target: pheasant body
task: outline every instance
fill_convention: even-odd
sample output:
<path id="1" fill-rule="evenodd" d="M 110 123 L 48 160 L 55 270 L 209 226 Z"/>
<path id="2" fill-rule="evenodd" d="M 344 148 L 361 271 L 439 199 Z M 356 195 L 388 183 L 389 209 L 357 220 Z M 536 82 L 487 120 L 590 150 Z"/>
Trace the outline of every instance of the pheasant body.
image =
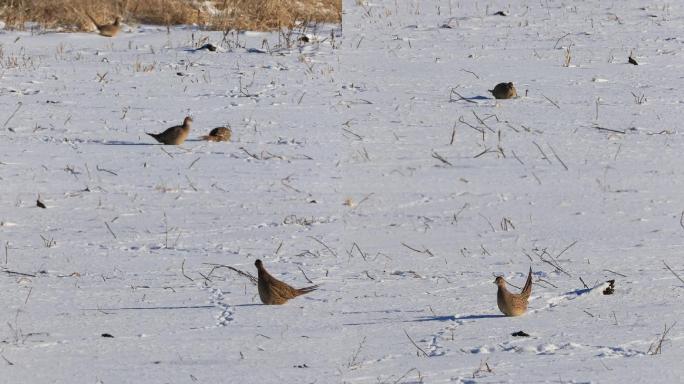
<path id="1" fill-rule="evenodd" d="M 318 285 L 297 289 L 277 279 L 268 273 L 261 260 L 257 259 L 255 262 L 258 272 L 258 288 L 259 296 L 263 304 L 272 305 L 280 305 L 285 303 L 291 299 L 304 294 L 309 293 L 317 289 Z"/>
<path id="2" fill-rule="evenodd" d="M 532 270 L 530 268 L 526 282 L 520 294 L 515 294 L 508 291 L 504 278 L 500 276 L 496 278 L 495 283 L 498 287 L 497 296 L 497 305 L 501 312 L 507 316 L 520 316 L 526 312 L 528 305 L 528 300 L 530 296 L 532 287 Z"/>
<path id="3" fill-rule="evenodd" d="M 507 83 L 501 83 L 497 84 L 493 90 L 489 90 L 493 95 L 496 99 L 509 99 L 517 97 L 517 92 L 512 82 Z"/>
<path id="4" fill-rule="evenodd" d="M 211 130 L 209 134 L 201 137 L 203 140 L 210 141 L 218 142 L 225 141 L 229 141 L 231 138 L 232 132 L 230 128 L 224 127 L 218 127 Z"/>
<path id="5" fill-rule="evenodd" d="M 97 20 L 89 13 L 87 11 L 86 13 L 93 23 L 97 29 L 100 35 L 107 37 L 113 37 L 117 35 L 120 30 L 120 18 L 116 17 L 114 22 L 111 24 L 98 24 Z"/>
<path id="6" fill-rule="evenodd" d="M 189 134 L 192 122 L 192 118 L 188 116 L 184 120 L 183 125 L 171 127 L 167 129 L 163 132 L 157 134 L 153 133 L 146 133 L 152 137 L 159 142 L 166 145 L 180 145 L 185 141 Z"/>

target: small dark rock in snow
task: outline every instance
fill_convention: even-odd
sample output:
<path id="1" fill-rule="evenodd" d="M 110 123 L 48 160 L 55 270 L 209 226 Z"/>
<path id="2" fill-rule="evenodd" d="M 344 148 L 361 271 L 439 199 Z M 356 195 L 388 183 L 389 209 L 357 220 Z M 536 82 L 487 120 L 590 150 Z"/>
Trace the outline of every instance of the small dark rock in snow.
<path id="1" fill-rule="evenodd" d="M 530 335 L 523 331 L 518 331 L 511 334 L 511 335 L 515 337 L 529 337 Z"/>
<path id="2" fill-rule="evenodd" d="M 606 282 L 610 285 L 604 289 L 602 293 L 605 295 L 612 295 L 614 292 L 615 288 L 614 286 L 615 280 L 609 280 Z"/>

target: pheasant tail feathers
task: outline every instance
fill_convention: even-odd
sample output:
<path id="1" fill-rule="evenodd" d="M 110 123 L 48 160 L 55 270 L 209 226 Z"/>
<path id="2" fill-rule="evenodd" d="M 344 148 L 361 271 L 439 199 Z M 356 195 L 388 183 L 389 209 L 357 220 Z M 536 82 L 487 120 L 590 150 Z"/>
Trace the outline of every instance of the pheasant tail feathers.
<path id="1" fill-rule="evenodd" d="M 521 295 L 527 298 L 530 296 L 532 288 L 532 269 L 530 268 L 526 282 L 521 293 Z"/>

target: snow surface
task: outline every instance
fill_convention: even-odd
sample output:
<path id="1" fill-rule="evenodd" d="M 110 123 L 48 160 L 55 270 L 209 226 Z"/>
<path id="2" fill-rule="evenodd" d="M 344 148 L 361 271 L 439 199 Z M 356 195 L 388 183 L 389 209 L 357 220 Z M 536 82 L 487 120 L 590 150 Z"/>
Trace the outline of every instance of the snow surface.
<path id="1" fill-rule="evenodd" d="M 365 3 L 345 0 L 342 30 L 323 27 L 311 31 L 315 43 L 276 50 L 281 35 L 256 33 L 233 35 L 176 28 L 141 27 L 110 40 L 93 34 L 1 33 L 0 128 L 0 300 L 5 306 L 0 319 L 0 382 L 23 383 L 543 383 L 682 383 L 684 285 L 664 264 L 683 277 L 684 209 L 681 130 L 684 8 L 676 2 L 615 1 L 376 1 Z M 322 287 L 281 307 L 260 305 L 255 285 L 220 264 L 254 273 L 253 260 L 260 257 L 273 275 L 295 286 L 308 286 L 307 277 Z M 531 265 L 535 279 L 529 312 L 520 318 L 502 318 L 496 306 L 495 274 L 520 287 Z M 195 119 L 190 140 L 178 147 L 160 146 L 146 135 L 180 123 L 187 113 Z M 208 143 L 197 140 L 213 127 L 231 125 L 235 139 L 229 143 Z M 487 90 L 512 80 L 520 98 L 494 101 Z M 649 355 L 649 347 L 675 322 L 659 354 Z M 220 46 L 217 52 L 192 50 L 208 40 Z M 615 279 L 615 295 L 601 294 L 608 279 Z M 641 66 L 626 64 L 630 51 Z M 35 207 L 38 195 L 48 208 Z M 511 336 L 522 329 L 530 338 Z"/>

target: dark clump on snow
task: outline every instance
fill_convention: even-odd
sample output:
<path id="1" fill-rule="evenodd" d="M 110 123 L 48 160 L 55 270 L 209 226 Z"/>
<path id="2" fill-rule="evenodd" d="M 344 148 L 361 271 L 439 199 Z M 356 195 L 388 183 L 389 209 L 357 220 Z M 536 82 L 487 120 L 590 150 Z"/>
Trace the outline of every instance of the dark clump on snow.
<path id="1" fill-rule="evenodd" d="M 511 335 L 515 337 L 527 337 L 531 336 L 527 333 L 523 331 L 516 331 L 518 332 L 513 332 Z"/>
<path id="2" fill-rule="evenodd" d="M 608 280 L 607 282 L 609 285 L 602 291 L 603 295 L 612 295 L 614 292 L 615 288 L 614 286 L 615 280 Z"/>

